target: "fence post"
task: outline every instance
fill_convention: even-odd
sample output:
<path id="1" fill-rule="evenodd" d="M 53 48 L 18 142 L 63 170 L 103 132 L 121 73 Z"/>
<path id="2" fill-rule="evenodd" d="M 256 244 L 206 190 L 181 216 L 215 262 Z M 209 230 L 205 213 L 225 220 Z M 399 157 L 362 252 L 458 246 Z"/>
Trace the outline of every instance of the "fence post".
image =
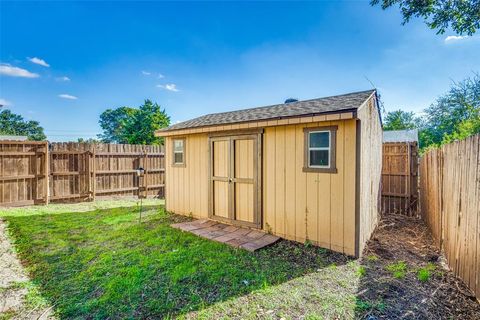
<path id="1" fill-rule="evenodd" d="M 49 201 L 49 144 L 47 140 L 45 143 L 45 152 L 44 157 L 45 155 L 44 168 L 44 187 L 45 205 L 48 205 Z"/>
<path id="2" fill-rule="evenodd" d="M 148 194 L 148 155 L 147 147 L 145 147 L 144 152 L 144 174 L 143 181 L 144 187 L 143 185 L 144 191 L 144 197 L 147 198 Z"/>
<path id="3" fill-rule="evenodd" d="M 93 172 L 92 183 L 92 200 L 95 201 L 96 195 L 96 146 L 97 145 L 93 144 L 93 151 L 91 155 L 92 161 Z"/>
<path id="4" fill-rule="evenodd" d="M 92 200 L 92 196 L 91 177 L 91 154 L 90 147 L 89 145 L 88 151 L 85 151 L 84 156 L 85 157 L 84 159 L 86 167 L 85 168 L 85 172 L 87 181 L 86 183 L 88 188 L 87 193 L 88 191 L 88 199 L 91 200 Z"/>

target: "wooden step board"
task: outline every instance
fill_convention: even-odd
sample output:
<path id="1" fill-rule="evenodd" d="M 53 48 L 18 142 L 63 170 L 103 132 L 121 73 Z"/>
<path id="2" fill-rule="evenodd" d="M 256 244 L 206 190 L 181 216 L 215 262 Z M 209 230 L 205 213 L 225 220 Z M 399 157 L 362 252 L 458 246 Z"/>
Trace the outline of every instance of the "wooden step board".
<path id="1" fill-rule="evenodd" d="M 248 228 L 238 227 L 221 223 L 210 220 L 202 219 L 182 223 L 172 224 L 171 226 L 180 230 L 192 233 L 204 238 L 220 242 L 236 247 L 242 248 L 252 252 L 272 244 L 279 240 L 281 238 L 258 230 L 253 230 Z"/>

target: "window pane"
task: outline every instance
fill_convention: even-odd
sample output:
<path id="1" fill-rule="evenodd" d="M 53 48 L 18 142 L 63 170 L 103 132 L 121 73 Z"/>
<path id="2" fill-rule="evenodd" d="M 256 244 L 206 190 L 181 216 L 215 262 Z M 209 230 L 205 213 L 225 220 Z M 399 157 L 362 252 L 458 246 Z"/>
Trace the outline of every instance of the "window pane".
<path id="1" fill-rule="evenodd" d="M 310 150 L 310 166 L 329 166 L 329 151 L 327 150 Z"/>
<path id="2" fill-rule="evenodd" d="M 177 152 L 183 152 L 183 144 L 184 140 L 174 140 L 174 151 Z"/>
<path id="3" fill-rule="evenodd" d="M 183 153 L 174 153 L 174 162 L 177 163 L 183 163 Z"/>
<path id="4" fill-rule="evenodd" d="M 311 133 L 310 134 L 310 147 L 324 147 L 328 148 L 329 146 L 329 132 L 313 132 Z"/>

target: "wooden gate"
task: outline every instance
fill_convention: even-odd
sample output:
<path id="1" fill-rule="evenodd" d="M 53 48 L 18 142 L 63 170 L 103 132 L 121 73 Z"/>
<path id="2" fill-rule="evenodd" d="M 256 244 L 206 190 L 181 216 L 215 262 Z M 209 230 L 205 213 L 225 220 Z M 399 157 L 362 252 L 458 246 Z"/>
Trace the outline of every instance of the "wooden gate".
<path id="1" fill-rule="evenodd" d="M 402 214 L 410 216 L 417 215 L 418 211 L 418 146 L 417 142 L 398 142 L 390 143 L 383 143 L 382 189 L 382 198 L 381 200 L 382 214 Z"/>
<path id="2" fill-rule="evenodd" d="M 165 167 L 163 146 L 107 144 L 69 143 L 55 143 L 28 141 L 0 141 L 0 206 L 19 206 L 51 202 L 88 201 L 100 197 L 125 196 L 150 196 L 163 198 L 165 187 Z M 145 168 L 145 174 L 138 178 L 136 169 L 140 167 Z"/>
<path id="3" fill-rule="evenodd" d="M 20 206 L 42 203 L 48 204 L 48 142 L 22 141 L 0 141 L 0 205 L 7 206 Z"/>

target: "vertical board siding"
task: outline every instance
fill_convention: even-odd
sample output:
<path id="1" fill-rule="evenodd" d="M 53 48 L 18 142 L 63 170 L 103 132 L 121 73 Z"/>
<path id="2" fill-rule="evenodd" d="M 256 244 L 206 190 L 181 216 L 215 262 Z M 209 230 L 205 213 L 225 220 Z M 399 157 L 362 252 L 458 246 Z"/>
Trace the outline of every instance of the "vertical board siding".
<path id="1" fill-rule="evenodd" d="M 420 160 L 420 196 L 421 214 L 431 231 L 436 243 L 445 253 L 449 265 L 455 274 L 460 277 L 475 294 L 480 301 L 480 133 L 464 140 L 445 145 L 440 149 L 429 150 Z"/>
<path id="2" fill-rule="evenodd" d="M 378 108 L 374 97 L 371 97 L 358 111 L 358 116 L 360 123 L 360 173 L 359 190 L 360 194 L 359 211 L 359 225 L 358 254 L 361 255 L 365 245 L 369 239 L 378 222 L 381 199 L 381 182 L 383 131 L 381 126 Z"/>
<path id="3" fill-rule="evenodd" d="M 345 122 L 338 124 L 337 141 L 337 149 L 340 151 L 337 155 L 337 162 L 336 164 L 338 172 L 330 176 L 331 180 L 330 201 L 331 205 L 330 212 L 344 212 L 344 186 L 345 164 L 344 160 L 345 154 Z M 344 222 L 344 214 L 332 214 L 330 224 L 331 225 L 330 232 L 331 249 L 337 251 L 342 251 L 344 247 L 344 243 L 343 234 L 344 230 L 343 226 Z"/>
<path id="4" fill-rule="evenodd" d="M 263 137 L 264 146 L 263 155 L 263 167 L 264 229 L 285 238 L 302 242 L 307 240 L 323 247 L 348 254 L 354 255 L 355 239 L 355 163 L 356 130 L 355 120 L 341 120 L 343 121 L 320 122 L 266 128 Z M 327 126 L 338 125 L 336 149 L 337 173 L 327 173 L 303 172 L 304 158 L 304 135 L 303 128 L 308 127 Z"/>
<path id="5" fill-rule="evenodd" d="M 180 167 L 172 166 L 172 142 L 174 138 L 168 136 L 165 140 L 166 144 L 166 168 L 167 174 L 166 195 L 167 193 L 166 206 L 167 210 L 180 214 L 189 215 L 198 218 L 208 218 L 208 150 L 208 138 L 207 134 L 193 134 L 185 137 L 186 144 L 185 153 L 185 167 Z M 213 169 L 216 175 L 224 174 L 225 162 L 222 167 L 217 166 Z M 222 203 L 219 203 L 220 208 L 216 209 L 221 211 L 224 207 Z M 223 188 L 215 188 L 216 192 L 221 192 Z M 216 184 L 227 184 L 229 183 L 215 181 Z M 215 152 L 219 152 L 219 148 L 214 148 Z M 215 142 L 221 144 L 222 142 Z"/>
<path id="6" fill-rule="evenodd" d="M 345 131 L 344 138 L 344 158 L 343 163 L 344 167 L 343 188 L 343 195 L 344 199 L 343 204 L 343 244 L 345 252 L 355 252 L 355 242 L 356 240 L 354 236 L 356 231 L 355 218 L 356 201 L 355 197 L 356 185 L 355 181 L 356 171 L 356 163 L 355 158 L 352 154 L 352 150 L 356 150 L 357 143 L 356 128 L 357 124 L 355 120 L 350 121 L 345 121 L 344 124 Z"/>
<path id="7" fill-rule="evenodd" d="M 262 218 L 262 229 L 285 238 L 302 242 L 307 240 L 320 246 L 355 256 L 356 238 L 356 169 L 357 135 L 357 119 L 315 122 L 272 127 L 265 127 L 262 139 L 263 151 Z M 167 177 L 166 192 L 168 196 L 166 201 L 168 210 L 201 218 L 208 218 L 208 173 L 209 169 L 208 134 L 192 134 L 185 137 L 187 142 L 186 155 L 186 168 L 171 166 L 171 154 L 166 154 Z M 365 125 L 364 139 L 375 138 L 364 150 L 371 153 L 367 157 L 374 155 L 372 163 L 365 167 L 363 176 L 365 193 L 361 198 L 364 203 L 363 209 L 368 222 L 364 228 L 365 236 L 361 238 L 364 242 L 376 223 L 376 214 L 380 183 L 381 153 L 381 130 L 378 119 L 378 115 L 369 109 L 369 118 L 364 119 L 365 122 L 372 121 L 377 122 L 370 127 Z M 338 126 L 336 148 L 337 173 L 303 172 L 304 158 L 304 127 Z M 215 162 L 213 170 L 217 176 L 222 171 L 221 162 Z M 170 150 L 173 137 L 166 137 L 166 150 Z M 373 182 L 369 182 L 368 173 L 373 174 Z M 216 147 L 213 152 L 220 152 L 221 147 Z M 190 204 L 188 208 L 184 208 L 185 202 Z M 221 192 L 220 188 L 216 188 L 215 192 Z M 366 203 L 373 200 L 372 206 Z M 222 196 L 217 194 L 215 198 Z"/>

